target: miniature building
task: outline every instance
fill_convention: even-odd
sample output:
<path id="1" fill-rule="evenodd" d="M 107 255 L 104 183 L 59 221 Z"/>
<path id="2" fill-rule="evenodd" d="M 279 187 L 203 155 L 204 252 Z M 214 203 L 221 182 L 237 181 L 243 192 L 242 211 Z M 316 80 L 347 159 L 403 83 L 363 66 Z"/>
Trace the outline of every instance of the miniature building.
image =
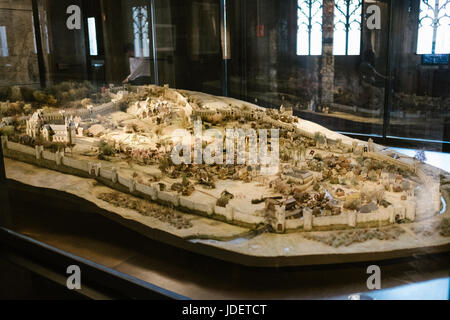
<path id="1" fill-rule="evenodd" d="M 308 183 L 312 181 L 314 177 L 312 173 L 308 171 L 304 170 L 300 170 L 295 168 L 290 168 L 286 170 L 285 170 L 282 175 L 283 178 L 292 180 L 297 184 L 303 185 Z"/>
<path id="2" fill-rule="evenodd" d="M 48 141 L 59 142 L 66 142 L 71 144 L 74 143 L 76 135 L 76 126 L 72 118 L 64 117 L 64 124 L 45 124 L 43 117 L 42 110 L 37 110 L 26 123 L 26 133 L 33 138 L 37 138 L 42 134 L 43 138 Z"/>
<path id="3" fill-rule="evenodd" d="M 38 137 L 40 133 L 40 131 L 44 123 L 42 110 L 40 109 L 35 112 L 30 118 L 30 119 L 26 121 L 26 134 L 31 137 L 34 138 Z"/>
<path id="4" fill-rule="evenodd" d="M 280 114 L 288 116 L 293 116 L 293 110 L 292 106 L 287 106 L 281 105 L 280 108 Z"/>
<path id="5" fill-rule="evenodd" d="M 285 201 L 285 206 L 286 210 L 291 210 L 295 209 L 296 205 L 296 200 L 294 198 L 290 198 Z"/>
<path id="6" fill-rule="evenodd" d="M 273 227 L 277 233 L 283 233 L 285 230 L 285 217 L 286 219 L 285 210 L 285 206 L 283 205 L 275 205 L 275 218 Z"/>
<path id="7" fill-rule="evenodd" d="M 375 151 L 374 146 L 374 144 L 373 139 L 369 138 L 368 143 L 368 152 L 373 152 Z"/>

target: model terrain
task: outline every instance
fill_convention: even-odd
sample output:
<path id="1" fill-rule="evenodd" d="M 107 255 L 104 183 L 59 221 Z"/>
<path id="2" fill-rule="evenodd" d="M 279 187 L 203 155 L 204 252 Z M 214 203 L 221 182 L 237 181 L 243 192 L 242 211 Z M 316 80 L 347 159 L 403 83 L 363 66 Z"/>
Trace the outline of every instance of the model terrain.
<path id="1" fill-rule="evenodd" d="M 159 230 L 178 237 L 187 249 L 214 255 L 221 258 L 221 252 L 230 252 L 249 257 L 275 258 L 304 257 L 294 262 L 276 262 L 272 264 L 299 264 L 339 262 L 338 255 L 352 255 L 356 260 L 358 254 L 378 254 L 383 258 L 396 251 L 403 255 L 422 248 L 448 249 L 450 241 L 450 213 L 446 204 L 449 199 L 450 177 L 448 173 L 423 163 L 423 159 L 406 157 L 374 143 L 351 139 L 293 115 L 291 106 L 282 106 L 278 109 L 267 109 L 239 100 L 200 93 L 155 86 L 110 88 L 100 95 L 87 92 L 83 99 L 57 104 L 72 96 L 50 99 L 55 96 L 42 91 L 24 111 L 2 118 L 2 144 L 8 178 L 30 186 L 62 191 L 92 203 L 116 217 L 121 217 L 121 223 L 134 220 L 149 231 L 138 230 L 151 237 L 152 230 Z M 242 129 L 246 132 L 279 129 L 279 160 L 276 169 L 248 161 L 239 164 L 173 163 L 172 151 L 177 144 L 176 131 L 181 129 L 194 135 L 195 123 L 201 123 L 202 131 L 216 129 L 224 143 L 227 129 Z M 243 153 L 246 159 L 252 158 L 251 137 L 245 137 Z M 201 141 L 202 151 L 211 144 L 211 138 L 204 136 Z M 224 147 L 219 156 L 226 159 L 228 150 Z M 335 258 L 317 260 L 313 256 Z M 26 106 L 21 99 L 15 106 Z M 269 143 L 270 152 L 276 147 Z"/>

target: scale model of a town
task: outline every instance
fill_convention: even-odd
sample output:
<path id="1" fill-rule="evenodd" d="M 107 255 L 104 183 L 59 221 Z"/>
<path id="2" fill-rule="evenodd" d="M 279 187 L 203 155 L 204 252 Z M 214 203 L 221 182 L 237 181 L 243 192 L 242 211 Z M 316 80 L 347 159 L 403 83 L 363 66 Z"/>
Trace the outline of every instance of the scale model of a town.
<path id="1" fill-rule="evenodd" d="M 55 96 L 43 91 L 33 92 L 34 101 L 2 102 L 2 108 L 21 109 L 22 113 L 3 118 L 0 127 L 7 178 L 34 187 L 61 191 L 94 204 L 108 217 L 151 238 L 206 255 L 243 264 L 261 266 L 301 265 L 384 259 L 410 255 L 414 253 L 444 251 L 450 249 L 450 212 L 446 204 L 450 201 L 450 174 L 424 163 L 420 157 L 407 157 L 379 145 L 350 138 L 294 116 L 291 108 L 267 109 L 239 100 L 200 93 L 154 86 L 110 88 L 95 100 L 86 98 L 63 106 L 57 104 Z M 276 154 L 275 162 L 264 162 L 261 156 L 262 144 L 268 157 Z M 235 135 L 236 139 L 230 139 L 228 132 L 243 132 L 244 136 Z M 261 133 L 266 133 L 267 144 L 261 142 Z M 69 88 L 69 94 L 78 89 Z"/>

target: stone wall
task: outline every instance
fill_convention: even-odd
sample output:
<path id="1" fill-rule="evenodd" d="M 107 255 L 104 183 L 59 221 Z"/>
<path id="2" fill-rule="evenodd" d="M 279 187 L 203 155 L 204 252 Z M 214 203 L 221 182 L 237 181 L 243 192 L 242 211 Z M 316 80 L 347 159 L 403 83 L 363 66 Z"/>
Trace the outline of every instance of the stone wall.
<path id="1" fill-rule="evenodd" d="M 137 183 L 135 179 L 117 174 L 117 168 L 102 168 L 100 163 L 95 163 L 85 160 L 78 160 L 58 152 L 54 153 L 44 150 L 39 146 L 33 148 L 9 141 L 2 136 L 2 144 L 5 156 L 65 173 L 98 179 L 109 187 L 138 196 L 172 206 L 191 213 L 195 213 L 231 223 L 248 227 L 254 227 L 265 223 L 265 218 L 255 214 L 248 214 L 241 212 L 229 204 L 225 208 L 216 206 L 214 201 L 206 202 L 200 202 L 192 200 L 188 197 L 181 196 L 175 192 L 159 190 L 159 184 L 155 183 L 150 186 Z M 303 219 L 293 219 L 283 220 L 284 230 L 292 230 L 302 228 L 306 231 L 316 228 L 320 228 L 337 226 L 341 228 L 354 227 L 373 222 L 395 222 L 395 217 L 406 218 L 414 221 L 415 215 L 415 203 L 409 200 L 404 202 L 404 206 L 400 205 L 395 207 L 382 208 L 372 213 L 365 213 L 347 212 L 337 216 L 314 217 L 310 210 L 304 210 Z M 423 180 L 430 181 L 424 172 L 419 172 Z"/>
<path id="2" fill-rule="evenodd" d="M 441 201 L 440 182 L 438 179 L 434 179 L 430 176 L 429 176 L 420 168 L 416 168 L 416 174 L 422 182 L 424 184 L 424 188 L 430 192 L 431 196 L 432 197 L 428 200 L 432 203 L 432 209 L 434 210 L 431 210 L 430 214 L 433 214 L 440 211 Z"/>
<path id="3" fill-rule="evenodd" d="M 372 152 L 365 152 L 363 155 L 366 157 L 382 161 L 385 161 L 394 165 L 413 172 L 415 171 L 415 169 L 414 165 L 406 163 L 397 159 L 395 159 L 391 157 L 380 153 Z"/>
<path id="4" fill-rule="evenodd" d="M 66 166 L 86 172 L 90 172 L 88 170 L 88 165 L 87 161 L 79 160 L 73 158 L 67 157 L 63 157 L 62 160 L 62 164 Z M 56 160 L 56 155 L 55 157 L 55 162 Z"/>
<path id="5" fill-rule="evenodd" d="M 102 105 L 95 106 L 91 109 L 69 109 L 65 111 L 64 115 L 69 117 L 71 116 L 75 117 L 79 117 L 84 120 L 91 118 L 96 118 L 97 115 L 106 115 L 115 112 L 120 111 L 120 107 L 119 103 L 110 102 Z M 43 120 L 47 123 L 54 123 L 64 124 L 64 117 L 62 113 L 58 111 L 49 112 L 43 113 Z M 25 116 L 18 118 L 19 122 L 25 123 L 31 116 Z"/>
<path id="6" fill-rule="evenodd" d="M 19 152 L 31 155 L 35 155 L 35 149 L 31 147 L 26 146 L 21 144 L 8 141 L 7 141 L 6 145 L 7 149 L 10 149 Z"/>

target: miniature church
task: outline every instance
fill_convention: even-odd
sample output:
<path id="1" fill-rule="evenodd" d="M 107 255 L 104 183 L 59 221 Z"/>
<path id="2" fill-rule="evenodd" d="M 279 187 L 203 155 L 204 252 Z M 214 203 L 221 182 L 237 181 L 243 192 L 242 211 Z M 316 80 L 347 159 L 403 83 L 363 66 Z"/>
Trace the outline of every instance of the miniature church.
<path id="1" fill-rule="evenodd" d="M 26 132 L 30 137 L 35 138 L 42 136 L 46 141 L 55 142 L 60 142 L 72 144 L 74 143 L 76 135 L 76 126 L 74 121 L 72 117 L 63 116 L 64 124 L 47 124 L 44 119 L 42 110 L 38 110 L 27 120 L 26 127 Z"/>

